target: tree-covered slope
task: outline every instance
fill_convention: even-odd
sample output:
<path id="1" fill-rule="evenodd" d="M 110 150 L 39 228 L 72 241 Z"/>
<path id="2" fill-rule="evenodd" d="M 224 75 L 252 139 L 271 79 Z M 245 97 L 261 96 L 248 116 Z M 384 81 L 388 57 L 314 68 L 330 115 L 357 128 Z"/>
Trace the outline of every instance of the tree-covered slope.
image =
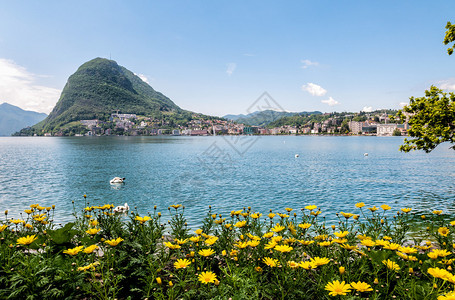
<path id="1" fill-rule="evenodd" d="M 111 113 L 118 111 L 122 113 L 132 113 L 140 115 L 152 115 L 158 112 L 178 112 L 182 111 L 179 107 L 168 98 L 162 94 L 156 91 L 150 86 L 124 67 L 118 65 L 115 61 L 101 58 L 96 58 L 80 66 L 76 72 L 70 76 L 62 92 L 59 100 L 53 110 L 45 120 L 35 126 L 35 128 L 50 131 L 54 130 L 70 122 L 85 119 L 98 119 L 105 120 L 109 117 Z"/>
<path id="2" fill-rule="evenodd" d="M 266 126 L 283 118 L 289 118 L 296 115 L 303 115 L 320 114 L 322 113 L 317 111 L 313 112 L 291 112 L 268 110 L 258 111 L 251 113 L 247 115 L 227 115 L 223 117 L 231 120 L 238 122 L 236 123 L 241 123 L 254 126 Z"/>

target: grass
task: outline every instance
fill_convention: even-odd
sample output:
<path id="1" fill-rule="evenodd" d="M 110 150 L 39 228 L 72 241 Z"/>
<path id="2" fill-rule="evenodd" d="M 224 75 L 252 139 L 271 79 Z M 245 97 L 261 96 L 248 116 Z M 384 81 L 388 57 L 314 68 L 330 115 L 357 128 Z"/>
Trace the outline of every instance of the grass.
<path id="1" fill-rule="evenodd" d="M 414 214 L 410 208 L 399 208 L 393 217 L 386 218 L 386 211 L 393 209 L 387 205 L 368 207 L 359 202 L 349 213 L 341 212 L 337 214 L 338 224 L 327 227 L 323 218 L 318 217 L 321 211 L 315 204 L 298 210 L 288 208 L 281 212 L 270 211 L 268 215 L 256 214 L 249 206 L 223 217 L 209 208 L 200 228 L 192 232 L 187 228 L 183 205 L 168 206 L 169 221 L 163 225 L 162 214 L 155 209 L 150 214 L 141 216 L 134 210 L 125 215 L 113 214 L 113 205 L 87 206 L 81 210 L 74 209 L 74 221 L 60 228 L 54 227 L 53 218 L 56 208 L 33 204 L 22 213 L 23 219 L 10 219 L 6 210 L 4 221 L 0 221 L 0 299 L 329 299 L 453 299 L 455 277 L 452 273 L 454 222 L 441 211 L 428 212 L 425 216 Z"/>

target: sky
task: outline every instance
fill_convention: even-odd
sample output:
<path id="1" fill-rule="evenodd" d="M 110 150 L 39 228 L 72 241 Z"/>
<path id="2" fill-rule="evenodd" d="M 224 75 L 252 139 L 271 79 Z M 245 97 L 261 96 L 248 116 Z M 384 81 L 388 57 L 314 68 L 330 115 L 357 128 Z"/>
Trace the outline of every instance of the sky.
<path id="1" fill-rule="evenodd" d="M 310 1 L 197 1 L 96 1 L 90 0 L 68 1 L 6 1 L 1 1 L 0 18 L 0 103 L 6 102 L 28 110 L 49 113 L 57 102 L 67 80 L 83 63 L 97 57 L 110 58 L 138 75 L 156 90 L 162 92 L 182 108 L 210 115 L 245 114 L 253 103 L 266 91 L 282 109 L 289 111 L 355 112 L 382 109 L 398 109 L 409 101 L 410 96 L 420 97 L 432 84 L 451 92 L 455 90 L 455 55 L 449 56 L 443 41 L 447 21 L 455 23 L 455 1 L 387 1 L 314 0 Z"/>

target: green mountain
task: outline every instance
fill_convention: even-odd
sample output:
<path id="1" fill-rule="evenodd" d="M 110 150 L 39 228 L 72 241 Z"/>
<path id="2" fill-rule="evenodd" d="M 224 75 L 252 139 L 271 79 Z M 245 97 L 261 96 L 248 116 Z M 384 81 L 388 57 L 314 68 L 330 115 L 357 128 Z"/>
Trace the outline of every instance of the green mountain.
<path id="1" fill-rule="evenodd" d="M 47 132 L 56 131 L 71 122 L 87 119 L 93 119 L 108 120 L 111 113 L 117 112 L 159 117 L 164 114 L 177 114 L 181 113 L 188 114 L 189 112 L 183 110 L 161 93 L 156 91 L 132 72 L 123 67 L 118 65 L 115 61 L 102 58 L 96 58 L 81 65 L 75 73 L 70 76 L 62 92 L 59 100 L 54 108 L 47 118 L 35 126 L 34 129 Z"/>
<path id="2" fill-rule="evenodd" d="M 2 103 L 4 104 L 0 104 L 0 136 L 9 136 L 22 128 L 33 125 L 43 120 L 47 115 L 43 113 L 40 113 L 32 111 L 26 111 L 16 106 L 6 103 Z"/>
<path id="3" fill-rule="evenodd" d="M 323 114 L 319 111 L 311 112 L 291 112 L 268 110 L 258 111 L 251 113 L 247 115 L 239 114 L 241 115 L 227 115 L 223 118 L 227 119 L 235 121 L 235 122 L 253 126 L 266 126 L 271 123 L 286 117 L 291 117 L 297 115 L 305 115 Z"/>

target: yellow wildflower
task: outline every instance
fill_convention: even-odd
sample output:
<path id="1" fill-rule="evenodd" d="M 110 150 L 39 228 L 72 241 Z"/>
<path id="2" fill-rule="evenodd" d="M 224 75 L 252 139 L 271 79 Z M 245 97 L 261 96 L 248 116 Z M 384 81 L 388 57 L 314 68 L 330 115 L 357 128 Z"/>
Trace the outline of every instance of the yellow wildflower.
<path id="1" fill-rule="evenodd" d="M 194 243 L 196 243 L 200 241 L 201 237 L 202 236 L 193 236 L 188 239 Z"/>
<path id="2" fill-rule="evenodd" d="M 348 213 L 340 212 L 341 215 L 347 219 L 348 219 L 354 215 L 352 213 Z"/>
<path id="3" fill-rule="evenodd" d="M 432 252 L 438 255 L 438 257 L 445 257 L 451 254 L 452 254 L 452 253 L 444 249 L 435 249 L 431 251 L 434 251 Z"/>
<path id="4" fill-rule="evenodd" d="M 385 210 L 389 210 L 392 208 L 388 205 L 384 204 L 380 206 L 385 212 Z"/>
<path id="5" fill-rule="evenodd" d="M 251 216 L 253 219 L 257 219 L 261 217 L 262 215 L 262 213 L 255 213 L 251 214 Z"/>
<path id="6" fill-rule="evenodd" d="M 245 219 L 244 221 L 240 221 L 233 225 L 236 226 L 234 227 L 241 228 L 245 226 L 247 222 Z"/>
<path id="7" fill-rule="evenodd" d="M 331 245 L 333 242 L 331 241 L 322 241 L 324 242 L 319 242 L 318 245 L 323 247 L 327 247 Z"/>
<path id="8" fill-rule="evenodd" d="M 277 245 L 277 242 L 273 241 L 271 241 L 265 245 L 264 248 L 265 250 L 272 249 Z"/>
<path id="9" fill-rule="evenodd" d="M 247 242 L 240 242 L 240 241 L 237 243 L 233 245 L 236 246 L 238 248 L 243 249 L 247 247 L 248 247 L 249 243 Z"/>
<path id="10" fill-rule="evenodd" d="M 317 266 L 321 266 L 329 263 L 330 261 L 329 259 L 324 257 L 323 258 L 317 257 L 313 257 L 315 258 L 310 259 L 310 262 Z"/>
<path id="11" fill-rule="evenodd" d="M 446 237 L 450 232 L 450 230 L 446 227 L 441 227 L 438 229 L 438 233 L 443 236 Z"/>
<path id="12" fill-rule="evenodd" d="M 176 239 L 178 238 L 174 239 L 174 240 L 178 245 L 182 245 L 186 243 L 187 241 L 188 243 L 188 239 L 182 239 L 184 240 L 180 239 Z"/>
<path id="13" fill-rule="evenodd" d="M 95 228 L 91 228 L 87 230 L 86 233 L 91 234 L 89 235 L 94 235 L 98 233 L 101 229 Z"/>
<path id="14" fill-rule="evenodd" d="M 189 260 L 185 259 L 178 259 L 174 264 L 175 269 L 180 269 L 188 267 L 191 263 Z"/>
<path id="15" fill-rule="evenodd" d="M 350 284 L 346 284 L 345 281 L 342 281 L 341 284 L 338 280 L 332 281 L 334 282 L 329 283 L 325 286 L 325 290 L 326 290 L 330 291 L 329 296 L 345 295 L 350 292 L 351 287 Z"/>
<path id="16" fill-rule="evenodd" d="M 299 263 L 300 267 L 301 267 L 307 270 L 312 269 L 313 269 L 317 268 L 317 264 L 316 266 L 313 262 L 307 261 L 302 261 Z"/>
<path id="17" fill-rule="evenodd" d="M 378 210 L 379 209 L 375 206 L 368 208 L 371 212 L 374 212 Z"/>
<path id="18" fill-rule="evenodd" d="M 410 247 L 400 247 L 399 246 L 398 251 L 408 254 L 413 254 L 417 252 L 417 249 Z"/>
<path id="19" fill-rule="evenodd" d="M 387 245 L 383 246 L 385 250 L 386 249 L 394 251 L 397 250 L 402 246 L 396 243 L 390 243 Z"/>
<path id="20" fill-rule="evenodd" d="M 364 292 L 373 291 L 372 287 L 367 283 L 366 282 L 362 282 L 358 281 L 357 283 L 355 282 L 351 282 L 350 286 L 359 292 Z"/>
<path id="21" fill-rule="evenodd" d="M 216 274 L 210 271 L 206 271 L 208 272 L 202 272 L 198 277 L 199 281 L 205 284 L 211 283 L 215 283 L 215 282 L 217 279 Z"/>
<path id="22" fill-rule="evenodd" d="M 151 220 L 151 217 L 147 216 L 142 217 L 138 216 L 137 217 L 136 215 L 135 220 L 140 222 L 140 224 L 144 224 L 147 221 Z"/>
<path id="23" fill-rule="evenodd" d="M 26 237 L 22 237 L 17 239 L 17 244 L 26 245 L 28 245 L 32 243 L 37 239 L 36 235 L 27 235 Z M 4 224 L 3 226 L 5 226 Z"/>
<path id="24" fill-rule="evenodd" d="M 375 242 L 369 239 L 363 239 L 362 241 L 361 239 L 361 244 L 367 247 L 373 247 L 377 244 Z"/>
<path id="25" fill-rule="evenodd" d="M 307 229 L 313 225 L 308 223 L 304 223 L 302 224 L 298 224 L 298 227 L 303 229 Z"/>
<path id="26" fill-rule="evenodd" d="M 198 251 L 199 255 L 206 257 L 207 257 L 215 253 L 215 251 L 213 249 L 209 248 L 207 249 L 203 249 Z"/>
<path id="27" fill-rule="evenodd" d="M 93 245 L 86 247 L 83 251 L 84 253 L 89 254 L 93 252 L 95 250 L 99 248 L 97 245 L 93 244 Z"/>
<path id="28" fill-rule="evenodd" d="M 0 228 L 0 233 L 4 231 L 8 226 L 9 225 L 1 225 Z"/>
<path id="29" fill-rule="evenodd" d="M 13 219 L 11 220 L 10 221 L 10 222 L 16 225 L 22 223 L 26 224 L 25 223 L 25 221 L 20 219 Z"/>
<path id="30" fill-rule="evenodd" d="M 269 258 L 270 257 L 265 257 L 264 259 L 263 257 L 263 262 L 270 267 L 275 267 L 279 265 L 279 263 L 277 259 Z"/>
<path id="31" fill-rule="evenodd" d="M 350 245 L 345 243 L 339 246 L 347 250 L 353 250 L 357 249 L 357 246 L 353 245 Z"/>
<path id="32" fill-rule="evenodd" d="M 293 250 L 293 248 L 287 245 L 278 245 L 274 247 L 274 250 L 278 251 L 282 253 L 287 252 L 289 252 Z"/>
<path id="33" fill-rule="evenodd" d="M 349 232 L 347 231 L 340 232 L 342 231 L 338 232 L 334 232 L 334 235 L 338 237 L 339 238 L 343 238 L 349 234 Z"/>
<path id="34" fill-rule="evenodd" d="M 355 205 L 357 208 L 361 208 L 365 206 L 365 203 L 363 202 L 358 202 L 360 203 L 356 203 Z"/>
<path id="35" fill-rule="evenodd" d="M 289 215 L 285 214 L 278 213 L 276 214 L 282 218 L 289 218 Z"/>
<path id="36" fill-rule="evenodd" d="M 377 246 L 381 246 L 383 247 L 389 245 L 390 243 L 389 241 L 381 239 L 382 240 L 376 240 L 375 243 Z"/>
<path id="37" fill-rule="evenodd" d="M 280 225 L 280 224 L 277 223 L 276 226 L 269 230 L 276 233 L 277 233 L 285 229 L 285 227 Z"/>
<path id="38" fill-rule="evenodd" d="M 383 260 L 382 262 L 387 268 L 391 270 L 398 271 L 400 268 L 398 264 L 393 261 L 392 262 L 389 258 L 388 260 Z"/>
<path id="39" fill-rule="evenodd" d="M 299 240 L 298 241 L 298 242 L 305 246 L 311 245 L 311 244 L 315 242 L 313 241 Z"/>
<path id="40" fill-rule="evenodd" d="M 299 267 L 299 263 L 298 263 L 294 261 L 288 261 L 287 263 L 290 268 L 295 269 Z"/>
<path id="41" fill-rule="evenodd" d="M 170 242 L 164 242 L 163 244 L 170 249 L 180 249 L 181 247 L 181 246 L 177 244 L 173 244 Z"/>
<path id="42" fill-rule="evenodd" d="M 260 243 L 260 241 L 258 240 L 250 240 L 252 241 L 248 241 L 248 245 L 252 247 L 257 247 Z"/>
<path id="43" fill-rule="evenodd" d="M 118 245 L 118 244 L 124 240 L 123 238 L 119 237 L 117 239 L 107 240 L 106 239 L 105 243 L 109 244 L 109 245 L 114 247 Z"/>
<path id="44" fill-rule="evenodd" d="M 310 205 L 308 206 L 307 206 L 304 208 L 311 211 L 317 208 L 317 206 L 315 205 Z"/>
<path id="45" fill-rule="evenodd" d="M 83 246 L 77 246 L 77 247 L 69 249 L 63 251 L 63 253 L 65 253 L 72 256 L 76 255 L 85 247 Z"/>

